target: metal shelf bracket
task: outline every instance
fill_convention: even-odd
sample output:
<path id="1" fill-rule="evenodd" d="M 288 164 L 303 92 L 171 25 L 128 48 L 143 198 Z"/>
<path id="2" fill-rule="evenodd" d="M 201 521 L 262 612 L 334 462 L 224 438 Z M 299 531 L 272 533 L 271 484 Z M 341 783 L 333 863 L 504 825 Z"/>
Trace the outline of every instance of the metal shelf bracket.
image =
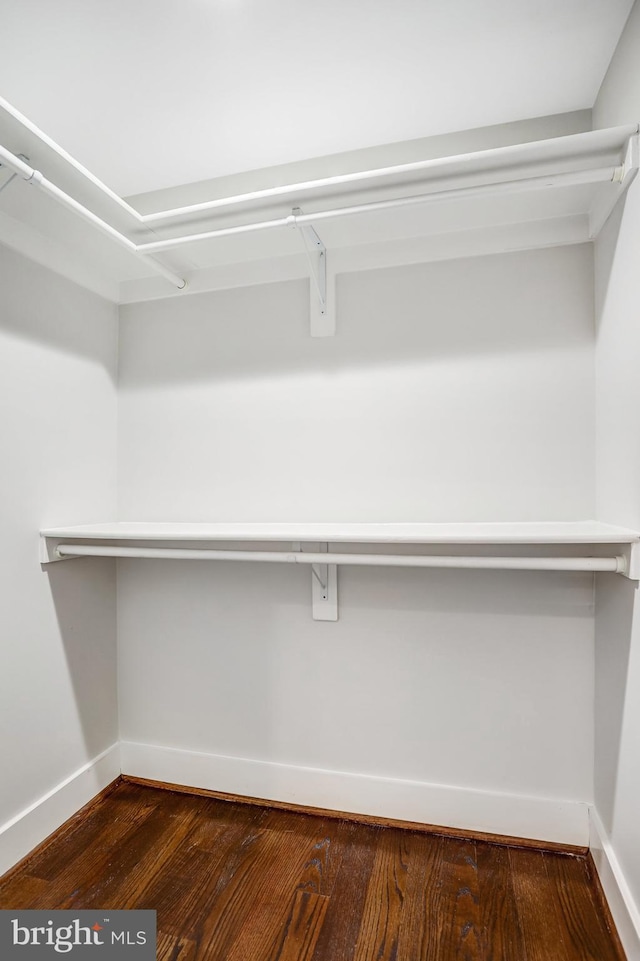
<path id="1" fill-rule="evenodd" d="M 310 333 L 312 337 L 327 337 L 335 335 L 334 285 L 336 279 L 328 272 L 326 247 L 313 227 L 308 224 L 298 224 L 297 219 L 302 213 L 301 208 L 294 207 L 289 222 L 299 230 L 304 244 L 310 267 Z"/>
<path id="2" fill-rule="evenodd" d="M 337 576 L 337 564 L 311 564 L 312 616 L 314 620 L 331 621 L 338 621 Z M 295 544 L 293 549 L 315 553 L 328 553 L 328 543 L 306 543 L 302 545 Z"/>

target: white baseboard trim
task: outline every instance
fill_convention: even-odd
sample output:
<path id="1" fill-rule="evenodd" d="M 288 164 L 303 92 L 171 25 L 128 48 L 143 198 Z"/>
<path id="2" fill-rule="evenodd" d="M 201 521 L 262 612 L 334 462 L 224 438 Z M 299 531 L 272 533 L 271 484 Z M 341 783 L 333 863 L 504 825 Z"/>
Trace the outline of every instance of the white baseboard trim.
<path id="1" fill-rule="evenodd" d="M 503 835 L 587 847 L 589 836 L 588 805 L 584 802 L 511 795 L 391 778 L 332 771 L 250 759 L 215 755 L 146 744 L 122 741 L 121 746 L 122 774 L 130 776 L 239 795 L 347 812 L 451 827 L 463 830 Z"/>
<path id="2" fill-rule="evenodd" d="M 0 827 L 0 876 L 7 871 L 43 841 L 118 776 L 121 770 L 119 745 L 117 742 L 77 770 Z"/>
<path id="3" fill-rule="evenodd" d="M 590 849 L 602 886 L 627 957 L 629 961 L 640 961 L 640 908 L 636 903 L 607 833 L 595 808 L 590 809 Z"/>

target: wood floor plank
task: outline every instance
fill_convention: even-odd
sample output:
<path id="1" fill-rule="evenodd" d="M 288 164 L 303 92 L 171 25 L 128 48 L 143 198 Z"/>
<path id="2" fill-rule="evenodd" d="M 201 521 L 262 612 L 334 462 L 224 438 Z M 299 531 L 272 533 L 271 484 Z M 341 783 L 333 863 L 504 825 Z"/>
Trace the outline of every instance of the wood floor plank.
<path id="1" fill-rule="evenodd" d="M 463 961 L 478 961 L 483 958 L 483 951 L 479 903 L 479 887 L 476 845 L 474 841 L 457 842 L 445 837 L 443 841 L 442 886 L 443 931 L 452 956 Z"/>
<path id="2" fill-rule="evenodd" d="M 101 831 L 95 841 L 87 846 L 55 877 L 54 900 L 50 907 L 58 909 L 69 909 L 87 906 L 117 907 L 117 903 L 109 903 L 108 892 L 111 887 L 126 879 L 140 861 L 150 852 L 161 849 L 163 840 L 174 825 L 173 815 L 181 809 L 175 799 L 165 799 L 161 806 L 153 806 L 139 823 L 125 826 L 114 824 L 108 832 Z M 114 835 L 118 841 L 113 843 Z"/>
<path id="3" fill-rule="evenodd" d="M 61 852 L 61 870 L 55 873 L 51 881 L 51 908 L 60 908 L 73 905 L 74 899 L 82 899 L 83 895 L 95 884 L 97 879 L 101 879 L 108 873 L 110 862 L 118 850 L 125 849 L 138 828 L 146 824 L 148 818 L 144 817 L 137 824 L 114 823 L 108 831 L 100 830 L 94 838 L 84 843 L 76 843 L 75 837 L 69 851 Z"/>
<path id="4" fill-rule="evenodd" d="M 476 852 L 478 871 L 480 928 L 482 933 L 483 957 L 488 961 L 529 961 L 521 927 L 519 923 L 518 912 L 511 874 L 508 848 L 482 843 L 476 843 Z"/>
<path id="5" fill-rule="evenodd" d="M 409 852 L 408 873 L 403 921 L 398 944 L 398 961 L 431 961 L 436 958 L 444 958 L 442 941 L 437 935 L 436 929 L 437 921 L 443 914 L 440 878 L 443 860 L 443 839 L 426 836 L 414 835 L 412 839 L 411 847 Z"/>
<path id="6" fill-rule="evenodd" d="M 228 894 L 227 910 L 234 909 L 250 918 L 250 923 L 237 925 L 238 933 L 224 958 L 230 961 L 245 961 L 250 958 L 254 961 L 265 961 L 269 956 L 271 946 L 289 917 L 291 900 L 305 873 L 315 847 L 317 836 L 311 823 L 307 823 L 297 832 L 277 832 L 272 829 L 264 832 L 264 850 L 256 860 L 248 859 L 246 866 L 247 870 L 239 881 L 234 877 L 231 884 L 227 886 L 224 897 Z"/>
<path id="7" fill-rule="evenodd" d="M 351 823 L 346 826 L 343 855 L 324 920 L 311 961 L 352 961 L 358 939 L 369 879 L 373 868 L 376 848 L 381 832 L 374 828 Z"/>
<path id="8" fill-rule="evenodd" d="M 134 832 L 127 836 L 127 843 L 110 859 L 108 874 L 98 882 L 93 879 L 73 896 L 75 902 L 81 897 L 83 908 L 95 908 L 114 909 L 120 907 L 128 909 L 138 907 L 146 889 L 155 877 L 162 874 L 175 852 L 185 843 L 185 839 L 198 823 L 206 804 L 202 802 L 181 813 L 166 804 L 155 809 L 152 815 Z"/>
<path id="9" fill-rule="evenodd" d="M 137 798 L 130 786 L 122 784 L 119 788 L 101 802 L 86 821 L 78 823 L 66 833 L 64 844 L 44 849 L 29 862 L 28 869 L 30 874 L 50 881 L 60 878 L 68 869 L 77 877 L 82 868 L 79 857 L 84 851 L 87 861 L 92 863 L 93 858 L 88 849 L 101 850 L 103 855 L 119 846 L 123 838 L 130 830 L 144 821 L 156 810 L 163 792 L 155 791 L 143 799 Z"/>
<path id="10" fill-rule="evenodd" d="M 338 873 L 340 869 L 345 848 L 353 829 L 349 822 L 332 820 L 326 821 L 317 818 L 318 824 L 313 833 L 314 841 L 308 860 L 297 883 L 297 888 L 321 895 L 328 896 L 332 893 Z"/>
<path id="11" fill-rule="evenodd" d="M 586 863 L 583 859 L 544 854 L 543 859 L 553 888 L 556 893 L 556 903 L 562 918 L 562 926 L 566 934 L 566 940 L 573 950 L 571 955 L 583 961 L 624 961 L 624 956 L 609 930 L 602 914 L 598 909 L 597 896 L 590 878 Z"/>
<path id="12" fill-rule="evenodd" d="M 158 914 L 163 917 L 163 930 L 176 936 L 196 941 L 199 957 L 223 958 L 229 961 L 235 956 L 254 959 L 267 952 L 273 942 L 278 926 L 284 923 L 297 880 L 302 874 L 313 844 L 308 833 L 298 835 L 287 832 L 265 831 L 259 823 L 264 812 L 256 808 L 252 815 L 253 823 L 240 823 L 221 839 L 219 858 L 203 850 L 190 859 L 190 869 L 195 868 L 177 911 L 174 901 L 171 917 L 167 916 L 167 899 L 157 901 L 151 889 L 146 893 L 145 906 L 157 906 Z"/>
<path id="13" fill-rule="evenodd" d="M 50 891 L 50 883 L 44 880 L 25 874 L 17 874 L 10 878 L 4 886 L 0 887 L 0 909 L 20 908 L 25 909 L 35 909 L 47 901 Z"/>
<path id="14" fill-rule="evenodd" d="M 563 928 L 557 909 L 557 892 L 548 876 L 542 852 L 509 850 L 509 858 L 520 927 L 522 931 L 527 954 L 527 961 L 578 961 L 567 944 L 567 932 Z"/>
<path id="15" fill-rule="evenodd" d="M 268 956 L 268 961 L 310 961 L 313 954 L 329 903 L 329 897 L 317 894 L 299 887 L 294 896 L 291 907 L 282 931 L 277 934 L 274 946 Z"/>
<path id="16" fill-rule="evenodd" d="M 224 818 L 204 816 L 199 819 L 192 827 L 186 840 L 186 851 L 192 851 L 207 852 L 214 855 L 217 853 L 221 838 L 227 832 L 230 827 L 236 827 L 240 825 L 246 826 L 256 819 L 243 817 L 239 820 L 226 814 Z"/>
<path id="17" fill-rule="evenodd" d="M 368 885 L 354 961 L 395 961 L 398 955 L 398 945 L 403 914 L 407 881 L 409 833 L 392 829 L 385 832 L 378 844 Z"/>
<path id="18" fill-rule="evenodd" d="M 156 961 L 196 961 L 196 946 L 194 942 L 184 939 L 179 939 L 172 936 L 160 933 L 157 938 Z"/>
<path id="19" fill-rule="evenodd" d="M 167 864 L 164 872 L 153 878 L 138 900 L 137 907 L 156 910 L 166 933 L 176 938 L 191 940 L 202 911 L 206 893 L 215 888 L 222 873 L 240 848 L 257 828 L 263 811 L 245 806 L 238 806 L 231 811 L 225 812 L 222 832 L 218 833 L 215 847 L 209 848 L 209 843 L 203 848 L 192 842 L 188 835 L 183 846 L 176 850 Z M 201 840 L 202 833 L 201 826 L 196 826 L 194 833 L 195 840 Z"/>

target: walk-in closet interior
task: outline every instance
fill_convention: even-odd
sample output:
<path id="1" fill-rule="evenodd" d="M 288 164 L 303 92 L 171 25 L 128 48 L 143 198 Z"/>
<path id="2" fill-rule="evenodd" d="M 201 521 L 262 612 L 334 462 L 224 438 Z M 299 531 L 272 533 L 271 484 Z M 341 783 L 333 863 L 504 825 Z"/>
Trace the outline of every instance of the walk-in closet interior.
<path id="1" fill-rule="evenodd" d="M 288 813 L 308 808 L 377 823 L 408 822 L 434 831 L 587 856 L 626 958 L 640 959 L 640 474 L 640 3 L 629 0 L 401 0 L 397 3 L 293 0 L 83 0 L 0 3 L 0 644 L 0 873 L 9 872 L 115 780 L 173 786 L 272 803 Z M 410 947 L 406 931 L 400 952 L 370 954 L 399 961 L 437 957 Z M 308 951 L 265 955 L 265 961 L 325 958 Z M 170 954 L 160 958 L 225 959 L 236 954 Z"/>

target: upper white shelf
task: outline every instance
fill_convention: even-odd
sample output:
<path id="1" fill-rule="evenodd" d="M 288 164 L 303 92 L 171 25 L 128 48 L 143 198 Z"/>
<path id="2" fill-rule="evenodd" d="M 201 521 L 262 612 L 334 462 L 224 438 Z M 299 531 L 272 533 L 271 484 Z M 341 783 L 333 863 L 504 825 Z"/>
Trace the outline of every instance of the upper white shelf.
<path id="1" fill-rule="evenodd" d="M 409 544 L 438 545 L 456 544 L 477 545 L 546 545 L 631 544 L 640 540 L 640 532 L 595 521 L 576 522 L 418 523 L 188 523 L 115 522 L 43 529 L 40 534 L 45 538 L 93 541 L 232 542 L 277 542 Z"/>
<path id="2" fill-rule="evenodd" d="M 189 190 L 181 205 L 143 211 L 121 198 L 6 102 L 0 100 L 0 187 L 14 173 L 15 184 L 2 191 L 0 206 L 0 241 L 34 251 L 41 261 L 63 273 L 73 267 L 75 279 L 122 303 L 176 295 L 187 285 L 191 292 L 304 276 L 310 271 L 299 229 L 314 227 L 329 254 L 328 287 L 336 273 L 475 254 L 582 242 L 594 238 L 632 181 L 638 169 L 638 127 L 637 123 L 443 157 L 429 157 L 368 169 L 340 168 L 340 159 L 317 160 L 315 178 L 282 184 L 278 172 L 264 172 L 263 187 L 225 196 L 214 183 L 203 192 Z M 29 190 L 19 184 L 29 180 Z"/>

